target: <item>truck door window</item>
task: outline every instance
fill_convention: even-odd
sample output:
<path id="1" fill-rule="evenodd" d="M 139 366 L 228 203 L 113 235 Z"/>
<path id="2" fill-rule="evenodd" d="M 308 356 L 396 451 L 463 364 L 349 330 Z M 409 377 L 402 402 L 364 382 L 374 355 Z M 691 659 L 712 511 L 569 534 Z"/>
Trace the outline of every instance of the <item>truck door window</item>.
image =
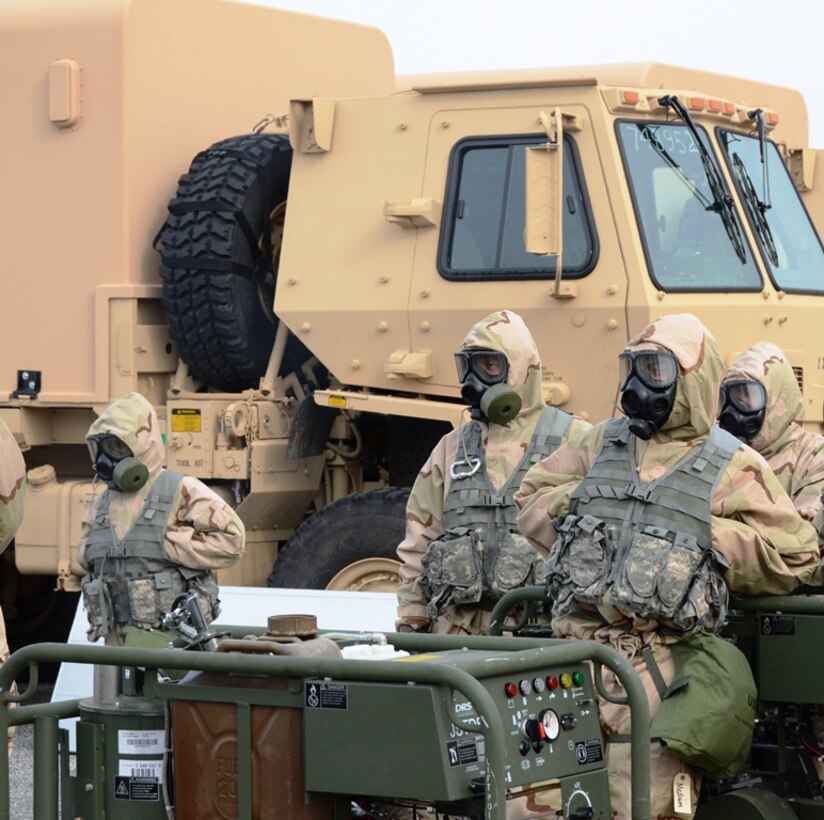
<path id="1" fill-rule="evenodd" d="M 460 141 L 452 151 L 448 176 L 446 206 L 438 260 L 438 271 L 447 279 L 553 278 L 555 271 L 555 256 L 540 257 L 526 252 L 524 245 L 525 205 L 525 146 L 546 142 L 542 137 L 508 137 L 504 138 L 472 138 Z M 563 239 L 563 277 L 576 279 L 592 270 L 597 258 L 597 241 L 573 140 L 565 137 Z"/>
<path id="2" fill-rule="evenodd" d="M 765 179 L 758 139 L 732 131 L 719 129 L 719 141 L 768 270 L 776 288 L 785 291 L 824 293 L 824 249 L 799 196 L 775 144 L 767 141 L 766 145 L 767 179 L 768 190 L 765 192 Z"/>
<path id="3" fill-rule="evenodd" d="M 622 122 L 617 123 L 617 132 L 650 274 L 657 287 L 667 291 L 707 291 L 762 290 L 761 277 L 745 239 L 737 212 L 723 201 L 729 192 L 715 190 L 708 177 L 694 138 L 686 126 L 679 123 Z M 699 129 L 704 145 L 712 151 L 705 132 Z"/>

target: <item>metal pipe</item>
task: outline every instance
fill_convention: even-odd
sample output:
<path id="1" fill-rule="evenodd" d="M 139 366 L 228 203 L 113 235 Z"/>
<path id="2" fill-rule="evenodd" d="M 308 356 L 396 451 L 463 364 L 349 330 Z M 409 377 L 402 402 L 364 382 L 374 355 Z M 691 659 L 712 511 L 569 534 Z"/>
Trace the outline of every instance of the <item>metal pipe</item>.
<path id="1" fill-rule="evenodd" d="M 53 716 L 37 716 L 34 721 L 34 766 L 33 787 L 34 791 L 33 802 L 34 817 L 40 820 L 58 820 L 59 771 L 58 762 L 58 720 Z"/>

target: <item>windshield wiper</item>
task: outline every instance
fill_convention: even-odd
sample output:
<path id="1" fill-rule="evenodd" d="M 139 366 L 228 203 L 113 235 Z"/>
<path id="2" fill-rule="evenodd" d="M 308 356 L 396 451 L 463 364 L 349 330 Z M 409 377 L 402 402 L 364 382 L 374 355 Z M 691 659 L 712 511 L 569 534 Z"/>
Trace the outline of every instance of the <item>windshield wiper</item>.
<path id="1" fill-rule="evenodd" d="M 689 130 L 695 142 L 705 173 L 712 197 L 712 202 L 706 206 L 706 210 L 711 210 L 719 214 L 726 232 L 735 251 L 742 264 L 746 262 L 746 248 L 734 212 L 732 198 L 726 193 L 720 173 L 707 150 L 689 113 L 676 95 L 666 95 L 657 101 L 662 107 L 673 110 Z"/>
<path id="2" fill-rule="evenodd" d="M 763 214 L 772 207 L 770 200 L 769 179 L 767 157 L 767 147 L 766 128 L 763 115 L 763 110 L 759 108 L 748 112 L 748 118 L 755 121 L 757 126 L 760 152 L 760 159 L 762 166 L 763 179 L 764 201 L 756 199 L 760 211 Z"/>
<path id="3" fill-rule="evenodd" d="M 663 146 L 657 136 L 657 129 L 650 125 L 639 123 L 637 125 L 640 131 L 647 129 L 651 132 L 652 138 L 646 141 L 658 155 L 672 170 L 676 175 L 679 180 L 701 204 L 705 210 L 714 210 L 713 205 L 710 201 L 699 189 L 695 182 L 688 177 L 670 154 Z"/>
<path id="4" fill-rule="evenodd" d="M 752 181 L 743 162 L 737 153 L 732 153 L 732 162 L 744 200 L 750 215 L 755 232 L 769 260 L 774 267 L 779 267 L 778 255 L 772 234 L 764 212 L 771 206 L 764 207 L 756 194 Z"/>

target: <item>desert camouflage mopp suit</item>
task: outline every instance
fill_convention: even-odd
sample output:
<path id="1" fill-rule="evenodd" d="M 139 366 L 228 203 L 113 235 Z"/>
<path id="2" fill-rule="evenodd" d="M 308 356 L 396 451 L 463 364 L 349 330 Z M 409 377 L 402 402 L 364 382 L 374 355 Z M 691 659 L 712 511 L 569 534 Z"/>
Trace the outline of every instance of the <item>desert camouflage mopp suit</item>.
<path id="1" fill-rule="evenodd" d="M 87 434 L 87 442 L 96 436 L 113 435 L 127 445 L 134 457 L 148 469 L 148 481 L 135 492 L 123 492 L 95 483 L 104 490 L 97 495 L 84 516 L 78 553 L 79 561 L 89 574 L 84 578 L 84 598 L 90 618 L 89 638 L 93 640 L 102 634 L 110 644 L 121 643 L 121 626 L 157 627 L 160 611 L 146 612 L 144 597 L 150 597 L 147 584 L 158 590 L 157 603 L 160 607 L 165 580 L 171 579 L 167 589 L 180 582 L 216 589 L 211 571 L 231 566 L 241 557 L 245 546 L 245 529 L 235 511 L 212 490 L 196 478 L 171 474 L 162 467 L 164 449 L 156 410 L 141 394 L 131 393 L 114 402 L 91 426 Z M 154 489 L 170 477 L 175 476 L 168 493 L 171 503 L 159 505 Z M 138 543 L 136 556 L 122 557 L 127 546 L 133 542 L 136 532 L 143 533 L 143 543 Z M 100 547 L 101 534 L 108 534 L 108 546 Z"/>
<path id="2" fill-rule="evenodd" d="M 821 494 L 824 489 L 824 436 L 804 429 L 804 399 L 793 369 L 780 347 L 761 340 L 735 359 L 724 375 L 724 381 L 735 379 L 747 379 L 759 381 L 766 389 L 766 405 L 763 424 L 749 444 L 763 456 L 800 513 L 807 520 L 812 521 L 821 508 Z"/>
<path id="3" fill-rule="evenodd" d="M 14 438 L 4 421 L 0 418 L 0 554 L 6 549 L 14 537 L 23 517 L 25 485 L 25 463 L 21 452 Z M 0 611 L 0 664 L 10 656 L 2 610 Z M 9 740 L 9 754 L 11 750 L 11 730 Z"/>
<path id="4" fill-rule="evenodd" d="M 694 504 L 696 516 L 706 522 L 716 571 L 731 592 L 738 595 L 786 594 L 808 580 L 819 562 L 814 528 L 802 519 L 763 458 L 746 445 L 733 442 L 726 463 L 722 458 L 715 481 L 704 502 Z M 636 357 L 639 351 L 669 351 L 677 358 L 678 371 L 672 410 L 648 442 L 631 435 L 626 443 L 627 456 L 634 459 L 635 485 L 627 485 L 626 508 L 661 515 L 660 531 L 667 532 L 666 518 L 681 511 L 636 502 L 650 492 L 652 499 L 679 465 L 701 453 L 716 418 L 722 363 L 713 335 L 691 314 L 663 316 L 628 343 L 626 350 Z M 612 646 L 630 660 L 643 681 L 653 718 L 662 704 L 642 653 L 648 647 L 668 686 L 674 677 L 673 657 L 668 645 L 678 641 L 690 622 L 681 608 L 682 622 L 652 616 L 656 606 L 642 600 L 636 608 L 614 600 L 619 585 L 609 573 L 610 561 L 620 562 L 614 547 L 620 536 L 612 531 L 606 540 L 606 567 L 585 596 L 577 587 L 571 600 L 554 603 L 552 627 L 558 637 L 594 639 Z M 592 487 L 585 480 L 603 448 L 611 446 L 606 439 L 626 421 L 613 419 L 595 426 L 531 469 L 516 497 L 519 527 L 541 550 L 549 552 L 560 539 L 554 523 L 569 522 L 568 514 L 585 515 L 587 505 L 573 495 L 579 486 Z M 652 817 L 674 817 L 673 786 L 676 775 L 688 770 L 692 784 L 691 805 L 694 813 L 701 773 L 693 771 L 656 741 L 651 745 Z M 629 746 L 625 743 L 607 743 L 613 813 L 630 820 Z M 600 698 L 601 720 L 607 737 L 629 732 L 629 710 Z M 644 571 L 644 554 L 634 567 L 624 562 L 625 573 Z M 700 615 L 711 625 L 720 615 L 705 611 Z M 619 684 L 606 673 L 607 686 L 616 692 Z M 564 589 L 567 578 L 550 579 Z M 668 579 L 657 578 L 658 589 Z M 710 508 L 701 514 L 701 503 Z"/>

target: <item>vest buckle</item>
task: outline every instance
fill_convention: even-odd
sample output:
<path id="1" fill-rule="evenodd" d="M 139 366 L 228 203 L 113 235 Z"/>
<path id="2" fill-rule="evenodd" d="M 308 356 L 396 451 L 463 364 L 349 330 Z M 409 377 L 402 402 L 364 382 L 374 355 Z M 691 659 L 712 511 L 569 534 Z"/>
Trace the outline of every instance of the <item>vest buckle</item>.
<path id="1" fill-rule="evenodd" d="M 646 503 L 650 502 L 651 489 L 636 482 L 634 482 L 627 485 L 625 492 L 627 496 Z"/>

